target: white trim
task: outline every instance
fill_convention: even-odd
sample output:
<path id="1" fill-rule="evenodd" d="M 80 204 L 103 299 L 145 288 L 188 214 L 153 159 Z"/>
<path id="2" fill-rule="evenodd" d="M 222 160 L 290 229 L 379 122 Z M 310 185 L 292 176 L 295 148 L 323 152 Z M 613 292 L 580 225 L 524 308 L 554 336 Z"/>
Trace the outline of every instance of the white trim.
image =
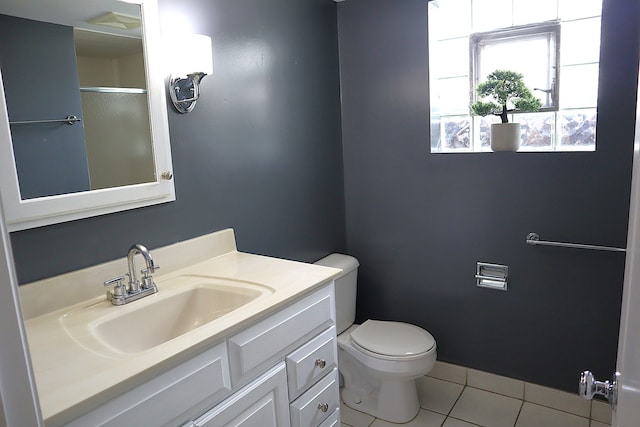
<path id="1" fill-rule="evenodd" d="M 637 304 L 640 299 L 640 94 L 638 94 L 637 102 L 636 123 L 631 195 L 623 291 L 618 348 L 617 365 L 616 369 L 621 374 L 619 379 L 618 388 L 619 392 L 617 410 L 614 411 L 612 425 L 623 427 L 635 425 L 640 418 L 640 363 L 637 356 L 640 349 L 640 338 L 637 333 L 640 322 L 640 309 Z M 608 372 L 600 375 L 608 375 Z"/>
<path id="2" fill-rule="evenodd" d="M 173 180 L 164 180 L 160 178 L 163 172 L 172 172 L 172 165 L 168 124 L 163 65 L 161 58 L 162 52 L 157 4 L 157 0 L 128 0 L 132 3 L 140 4 L 144 26 L 145 65 L 147 72 L 149 105 L 151 132 L 154 143 L 154 153 L 157 182 L 149 183 L 26 200 L 21 199 L 17 173 L 11 141 L 11 136 L 1 74 L 0 75 L 0 189 L 2 193 L 5 210 L 5 218 L 9 231 L 14 231 L 99 215 L 156 204 L 168 202 L 175 200 L 175 192 Z"/>
<path id="3" fill-rule="evenodd" d="M 8 232 L 4 219 L 1 200 L 0 202 L 0 342 L 0 396 L 2 407 L 0 411 L 0 425 L 10 427 L 31 426 L 38 427 L 43 426 L 33 374 L 31 366 L 26 337 L 18 296 L 18 286 Z"/>

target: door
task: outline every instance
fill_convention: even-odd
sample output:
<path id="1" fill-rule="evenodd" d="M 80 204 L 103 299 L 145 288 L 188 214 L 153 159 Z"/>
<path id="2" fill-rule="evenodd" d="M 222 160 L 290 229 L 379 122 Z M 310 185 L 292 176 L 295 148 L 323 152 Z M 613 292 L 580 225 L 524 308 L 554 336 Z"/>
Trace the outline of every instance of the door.
<path id="1" fill-rule="evenodd" d="M 620 330 L 618 349 L 617 370 L 620 374 L 618 382 L 618 400 L 617 407 L 614 412 L 612 426 L 625 427 L 631 427 L 639 425 L 640 415 L 640 336 L 639 332 L 640 326 L 640 150 L 640 93 L 639 93 L 637 110 L 632 185 L 628 236 Z"/>

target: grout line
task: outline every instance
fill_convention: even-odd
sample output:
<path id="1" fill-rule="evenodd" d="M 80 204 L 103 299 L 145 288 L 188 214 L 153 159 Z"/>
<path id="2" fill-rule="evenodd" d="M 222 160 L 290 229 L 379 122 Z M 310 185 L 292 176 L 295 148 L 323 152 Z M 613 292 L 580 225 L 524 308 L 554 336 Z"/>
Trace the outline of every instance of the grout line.
<path id="1" fill-rule="evenodd" d="M 460 393 L 456 399 L 454 403 L 448 411 L 446 415 L 446 417 L 449 417 L 454 408 L 460 399 L 462 395 L 467 387 L 468 386 L 464 385 L 463 388 Z"/>
<path id="2" fill-rule="evenodd" d="M 525 402 L 538 406 L 571 415 L 591 421 L 591 420 L 595 421 L 602 422 L 591 418 L 593 405 L 593 402 L 591 402 L 590 407 L 591 408 L 589 417 L 585 417 L 585 416 L 564 410 L 549 406 L 544 405 L 536 402 L 529 401 L 525 399 L 520 399 L 516 398 L 489 390 L 484 389 L 467 385 L 463 387 L 463 392 L 467 387 L 482 391 L 500 396 L 507 397 L 513 399 L 522 401 L 520 412 Z M 447 381 L 453 384 L 458 384 L 458 383 Z M 458 401 L 462 394 L 461 392 Z M 453 408 L 448 412 L 450 413 Z M 519 411 L 518 418 L 520 414 Z"/>
<path id="3" fill-rule="evenodd" d="M 451 408 L 445 414 L 422 407 L 419 409 L 428 411 L 445 416 L 442 426 L 448 418 L 465 422 L 479 427 L 483 426 L 456 418 L 450 415 L 460 399 L 462 395 L 467 388 L 471 388 L 504 397 L 520 401 L 520 407 L 518 414 L 514 423 L 514 427 L 517 423 L 522 412 L 525 402 L 537 406 L 553 410 L 588 420 L 590 426 L 592 421 L 603 422 L 592 419 L 593 411 L 593 401 L 590 405 L 589 417 L 587 417 L 560 409 L 544 405 L 524 399 L 515 398 L 515 397 L 503 394 L 477 387 L 470 386 L 466 384 L 461 384 L 457 382 L 431 377 L 435 379 L 457 385 L 462 385 L 463 387 Z M 374 418 L 368 425 L 370 427 L 378 418 Z M 346 426 L 351 426 L 342 421 L 340 422 Z M 611 424 L 602 423 L 609 426 Z"/>
<path id="4" fill-rule="evenodd" d="M 534 402 L 526 401 L 524 401 L 532 405 L 553 410 L 560 412 L 580 418 L 585 419 L 589 421 L 593 420 L 593 421 L 597 421 L 599 420 L 594 420 L 590 417 L 586 417 L 581 415 L 570 412 L 552 407 L 539 404 Z"/>
<path id="5" fill-rule="evenodd" d="M 480 390 L 507 397 L 514 399 L 522 400 L 524 402 L 528 402 L 536 405 L 555 410 L 583 418 L 586 417 L 582 415 L 562 409 L 541 404 L 536 402 L 530 401 L 526 399 L 526 384 L 539 385 L 537 384 L 524 381 L 525 390 L 523 390 L 523 397 L 522 399 L 505 394 L 482 388 L 468 385 L 468 371 L 472 368 L 463 367 L 465 366 L 451 364 L 451 365 L 460 367 L 464 368 L 465 372 L 465 387 L 471 387 Z M 595 420 L 592 418 L 594 402 L 598 400 L 592 400 L 589 405 L 589 416 L 585 418 L 591 420 Z M 437 378 L 435 378 L 454 384 L 460 384 L 460 383 L 453 381 Z M 561 392 L 569 393 L 564 390 L 550 389 Z M 513 378 L 505 376 L 501 376 L 504 378 L 518 380 Z M 501 375 L 492 374 L 488 372 L 485 372 L 491 375 L 499 376 L 500 378 Z M 448 363 L 447 361 L 442 363 Z M 428 374 L 425 376 L 429 376 Z"/>
<path id="6" fill-rule="evenodd" d="M 458 418 L 452 417 L 447 417 L 445 420 L 445 421 L 450 418 L 455 420 L 463 422 L 474 426 L 483 427 L 482 425 L 467 421 Z"/>
<path id="7" fill-rule="evenodd" d="M 525 400 L 522 400 L 522 402 L 519 409 L 518 414 L 514 423 L 514 427 L 516 426 L 522 412 L 524 406 Z"/>
<path id="8" fill-rule="evenodd" d="M 465 386 L 476 390 L 482 391 L 488 393 L 494 394 L 502 397 L 506 397 L 511 399 L 516 400 L 523 402 L 526 400 L 522 399 L 521 399 L 510 396 L 493 391 L 480 388 L 471 386 Z M 541 406 L 543 405 L 538 405 Z"/>

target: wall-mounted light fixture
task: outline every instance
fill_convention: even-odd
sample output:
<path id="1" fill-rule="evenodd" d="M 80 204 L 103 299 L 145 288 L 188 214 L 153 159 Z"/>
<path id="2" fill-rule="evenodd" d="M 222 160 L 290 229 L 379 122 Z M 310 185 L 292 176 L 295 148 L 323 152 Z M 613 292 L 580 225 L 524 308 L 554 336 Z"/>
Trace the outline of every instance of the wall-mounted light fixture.
<path id="1" fill-rule="evenodd" d="M 200 82 L 204 76 L 213 73 L 212 47 L 211 38 L 207 36 L 194 34 L 177 37 L 171 41 L 172 48 L 169 53 L 172 57 L 173 68 L 169 83 L 169 90 L 171 99 L 177 111 L 181 113 L 187 113 L 193 110 L 200 93 Z"/>

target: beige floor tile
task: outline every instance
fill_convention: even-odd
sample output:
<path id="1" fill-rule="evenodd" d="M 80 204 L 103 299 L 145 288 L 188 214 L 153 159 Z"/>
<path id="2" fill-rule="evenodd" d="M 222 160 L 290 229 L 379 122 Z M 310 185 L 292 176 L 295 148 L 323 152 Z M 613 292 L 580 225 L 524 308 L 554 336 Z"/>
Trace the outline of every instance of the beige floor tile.
<path id="1" fill-rule="evenodd" d="M 340 412 L 341 419 L 341 423 L 345 424 L 351 427 L 369 427 L 375 418 L 369 415 L 355 410 L 349 407 L 343 403 L 341 403 Z"/>
<path id="2" fill-rule="evenodd" d="M 464 386 L 462 385 L 429 377 L 422 377 L 416 381 L 418 390 L 418 394 L 420 402 L 420 406 L 425 409 L 447 415 L 451 410 L 462 392 Z"/>
<path id="3" fill-rule="evenodd" d="M 515 427 L 589 427 L 589 419 L 550 408 L 533 404 L 525 401 Z"/>
<path id="4" fill-rule="evenodd" d="M 439 414 L 422 409 L 414 419 L 407 423 L 402 424 L 392 423 L 378 419 L 375 420 L 371 426 L 372 427 L 396 427 L 400 426 L 405 427 L 441 427 L 445 419 L 444 415 Z"/>
<path id="5" fill-rule="evenodd" d="M 612 411 L 611 407 L 609 403 L 596 400 L 592 400 L 591 405 L 591 414 L 590 418 L 599 422 L 607 424 L 611 424 L 612 418 Z"/>
<path id="6" fill-rule="evenodd" d="M 436 378 L 447 381 L 453 382 L 464 385 L 466 384 L 467 368 L 460 366 L 438 361 L 437 360 L 432 370 L 428 374 L 428 376 Z"/>
<path id="7" fill-rule="evenodd" d="M 471 369 L 467 369 L 467 385 L 473 387 L 523 400 L 524 396 L 524 381 L 514 379 L 490 373 Z"/>
<path id="8" fill-rule="evenodd" d="M 469 387 L 466 387 L 454 407 L 450 414 L 451 417 L 487 427 L 513 427 L 517 418 L 523 401 L 517 399 Z"/>
<path id="9" fill-rule="evenodd" d="M 525 401 L 555 409 L 588 418 L 590 413 L 590 402 L 583 399 L 577 394 L 570 393 L 563 391 L 530 383 L 525 383 Z"/>
<path id="10" fill-rule="evenodd" d="M 473 424 L 460 420 L 455 419 L 450 417 L 448 417 L 442 427 L 475 427 L 479 426 L 477 424 Z"/>
<path id="11" fill-rule="evenodd" d="M 593 420 L 591 420 L 590 423 L 590 427 L 610 427 L 610 424 L 608 424 Z"/>

